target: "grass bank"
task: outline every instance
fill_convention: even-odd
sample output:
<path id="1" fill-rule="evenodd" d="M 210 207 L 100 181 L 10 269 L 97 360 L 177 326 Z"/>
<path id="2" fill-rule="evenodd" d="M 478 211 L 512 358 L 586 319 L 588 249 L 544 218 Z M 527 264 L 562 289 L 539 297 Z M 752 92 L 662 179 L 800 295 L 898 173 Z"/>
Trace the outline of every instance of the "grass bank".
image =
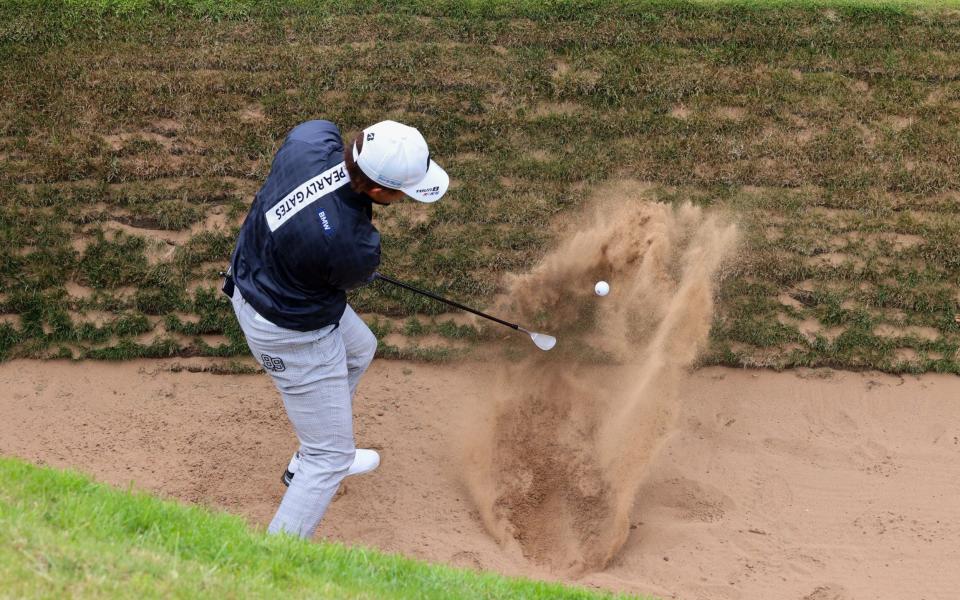
<path id="1" fill-rule="evenodd" d="M 50 597 L 55 598 L 224 598 L 304 597 L 317 598 L 472 598 L 579 599 L 615 597 L 585 590 L 425 564 L 397 556 L 334 544 L 306 542 L 286 536 L 279 537 L 251 531 L 240 518 L 161 500 L 147 495 L 116 490 L 71 472 L 35 467 L 14 459 L 0 458 L 0 596 L 16 598 Z"/>
<path id="2" fill-rule="evenodd" d="M 528 268 L 551 246 L 558 223 L 578 217 L 601 183 L 624 179 L 650 201 L 692 201 L 729 210 L 742 222 L 747 238 L 738 269 L 724 284 L 706 363 L 781 367 L 808 366 L 958 372 L 960 279 L 960 14 L 937 4 L 886 3 L 530 2 L 203 2 L 1 2 L 0 20 L 0 356 L 107 358 L 183 355 L 241 356 L 247 351 L 226 302 L 213 291 L 240 222 L 285 132 L 302 120 L 324 116 L 349 133 L 386 117 L 420 126 L 455 182 L 450 196 L 434 207 L 403 205 L 377 215 L 384 238 L 384 271 L 482 307 L 497 293 L 503 274 Z M 408 294 L 372 286 L 351 298 L 357 309 L 384 317 L 380 332 L 403 329 L 455 343 L 476 338 L 477 332 L 433 316 L 442 307 Z M 447 350 L 401 350 L 384 342 L 383 354 L 449 359 Z"/>

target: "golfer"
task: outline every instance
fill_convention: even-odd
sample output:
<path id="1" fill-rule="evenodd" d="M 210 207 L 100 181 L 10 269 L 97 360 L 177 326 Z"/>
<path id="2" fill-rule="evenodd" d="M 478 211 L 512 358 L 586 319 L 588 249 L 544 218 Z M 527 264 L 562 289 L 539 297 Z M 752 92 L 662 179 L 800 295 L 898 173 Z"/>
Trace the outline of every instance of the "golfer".
<path id="1" fill-rule="evenodd" d="M 272 377 L 300 443 L 283 477 L 288 488 L 269 527 L 270 533 L 284 532 L 311 538 L 344 476 L 371 471 L 380 464 L 376 451 L 355 448 L 352 424 L 352 398 L 360 378 L 372 360 L 377 346 L 375 336 L 346 302 L 346 292 L 370 282 L 380 262 L 380 236 L 372 221 L 372 204 L 389 205 L 407 196 L 421 202 L 435 202 L 447 191 L 449 177 L 431 158 L 425 138 L 414 128 L 392 121 L 382 121 L 365 129 L 344 148 L 339 130 L 331 121 L 313 120 L 294 127 L 276 154 L 270 172 L 242 226 L 224 286 L 253 355 Z"/>

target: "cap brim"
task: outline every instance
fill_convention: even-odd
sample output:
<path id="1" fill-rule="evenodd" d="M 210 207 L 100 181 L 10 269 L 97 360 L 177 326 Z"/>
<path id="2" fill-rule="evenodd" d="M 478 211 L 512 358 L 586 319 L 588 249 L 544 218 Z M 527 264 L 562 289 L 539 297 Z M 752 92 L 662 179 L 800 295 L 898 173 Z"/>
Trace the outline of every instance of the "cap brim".
<path id="1" fill-rule="evenodd" d="M 445 194 L 449 186 L 449 176 L 439 165 L 430 159 L 430 164 L 426 173 L 422 179 L 416 184 L 400 189 L 409 197 L 419 202 L 430 203 L 437 201 Z"/>

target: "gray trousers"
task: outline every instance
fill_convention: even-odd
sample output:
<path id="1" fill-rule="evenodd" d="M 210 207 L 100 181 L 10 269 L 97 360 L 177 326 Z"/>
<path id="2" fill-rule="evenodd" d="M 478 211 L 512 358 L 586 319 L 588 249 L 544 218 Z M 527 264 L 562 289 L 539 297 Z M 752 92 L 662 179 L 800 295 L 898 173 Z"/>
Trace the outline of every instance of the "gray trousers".
<path id="1" fill-rule="evenodd" d="M 233 307 L 252 353 L 271 376 L 282 397 L 288 417 L 300 441 L 300 467 L 267 530 L 272 533 L 285 532 L 308 538 L 312 536 L 353 460 L 355 452 L 352 422 L 352 398 L 360 378 L 372 361 L 377 345 L 376 338 L 348 304 L 338 326 L 331 325 L 315 331 L 301 332 L 278 327 L 262 317 L 245 301 L 237 289 L 233 297 Z"/>

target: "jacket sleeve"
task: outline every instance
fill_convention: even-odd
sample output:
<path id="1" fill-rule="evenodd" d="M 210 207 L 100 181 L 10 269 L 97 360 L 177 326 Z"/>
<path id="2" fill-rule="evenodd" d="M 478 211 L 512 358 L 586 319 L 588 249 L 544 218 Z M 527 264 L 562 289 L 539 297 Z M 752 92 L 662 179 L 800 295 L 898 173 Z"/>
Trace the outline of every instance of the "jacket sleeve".
<path id="1" fill-rule="evenodd" d="M 360 238 L 356 238 L 353 243 L 346 247 L 342 247 L 337 257 L 330 266 L 329 284 L 339 289 L 346 291 L 354 289 L 370 282 L 380 263 L 380 234 L 374 229 Z"/>

